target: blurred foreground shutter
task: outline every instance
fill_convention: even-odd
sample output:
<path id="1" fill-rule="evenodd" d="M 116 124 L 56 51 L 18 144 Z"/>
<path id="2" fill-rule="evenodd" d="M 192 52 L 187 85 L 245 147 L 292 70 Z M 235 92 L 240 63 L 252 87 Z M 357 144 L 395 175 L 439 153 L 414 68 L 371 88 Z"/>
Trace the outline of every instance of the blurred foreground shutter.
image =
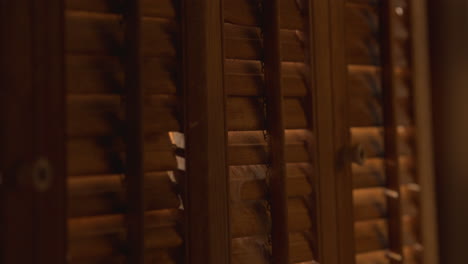
<path id="1" fill-rule="evenodd" d="M 0 263 L 51 263 L 62 264 L 65 260 L 65 143 L 65 121 L 63 55 L 63 2 L 58 0 L 46 1 L 41 0 L 33 1 L 20 0 L 16 1 L 1 0 L 0 8 L 0 147 Z"/>

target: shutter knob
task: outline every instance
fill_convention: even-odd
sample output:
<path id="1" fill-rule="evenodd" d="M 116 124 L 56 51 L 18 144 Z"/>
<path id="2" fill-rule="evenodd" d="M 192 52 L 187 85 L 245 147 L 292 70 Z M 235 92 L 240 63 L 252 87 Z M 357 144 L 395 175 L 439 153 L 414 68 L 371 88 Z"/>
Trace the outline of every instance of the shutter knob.
<path id="1" fill-rule="evenodd" d="M 48 160 L 44 158 L 39 158 L 35 163 L 33 168 L 32 175 L 33 185 L 38 192 L 44 192 L 48 190 L 52 184 L 52 170 L 50 164 Z"/>
<path id="2" fill-rule="evenodd" d="M 48 190 L 52 184 L 53 178 L 52 172 L 52 168 L 49 161 L 45 157 L 41 157 L 31 163 L 27 163 L 20 167 L 18 174 L 18 182 L 19 186 L 33 189 L 38 192 L 44 192 Z"/>
<path id="3" fill-rule="evenodd" d="M 358 144 L 351 147 L 350 154 L 351 161 L 356 164 L 361 166 L 364 165 L 365 162 L 367 157 L 363 146 L 360 144 Z"/>

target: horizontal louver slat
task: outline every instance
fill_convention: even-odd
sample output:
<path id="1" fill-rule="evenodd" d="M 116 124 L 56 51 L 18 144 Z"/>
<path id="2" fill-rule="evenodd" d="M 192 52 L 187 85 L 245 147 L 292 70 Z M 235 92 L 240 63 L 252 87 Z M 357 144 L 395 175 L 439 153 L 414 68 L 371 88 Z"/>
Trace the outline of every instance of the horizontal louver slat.
<path id="1" fill-rule="evenodd" d="M 118 0 L 66 0 L 66 8 L 69 10 L 78 10 L 95 12 L 108 13 L 120 13 L 123 7 L 123 3 Z M 175 18 L 177 11 L 177 1 L 169 0 L 161 0 L 157 1 L 151 0 L 141 0 L 141 8 L 144 16 L 160 17 L 171 18 Z"/>
<path id="2" fill-rule="evenodd" d="M 244 0 L 224 0 L 224 8 L 225 12 L 224 17 L 225 22 L 245 26 L 259 26 L 261 23 L 260 19 L 261 15 L 259 8 L 258 3 L 254 1 Z M 286 29 L 302 29 L 305 27 L 304 22 L 304 15 L 306 5 L 302 0 L 298 1 L 285 0 L 281 0 L 280 3 L 281 14 L 280 27 Z"/>

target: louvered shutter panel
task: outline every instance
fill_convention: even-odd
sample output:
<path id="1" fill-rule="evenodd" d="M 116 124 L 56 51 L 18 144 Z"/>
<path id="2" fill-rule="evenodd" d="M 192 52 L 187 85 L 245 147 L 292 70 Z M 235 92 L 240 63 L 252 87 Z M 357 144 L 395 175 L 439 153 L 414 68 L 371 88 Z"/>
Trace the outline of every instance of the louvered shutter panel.
<path id="1" fill-rule="evenodd" d="M 418 198 L 420 189 L 415 161 L 416 157 L 414 142 L 414 119 L 412 111 L 411 50 L 411 35 L 409 21 L 409 1 L 402 0 L 382 1 L 367 1 L 347 0 L 346 5 L 346 49 L 347 53 L 350 129 L 353 145 L 361 144 L 367 156 L 366 160 L 362 165 L 356 164 L 352 165 L 355 232 L 355 242 L 356 260 L 358 264 L 374 263 L 421 263 L 420 210 Z"/>
<path id="2" fill-rule="evenodd" d="M 308 4 L 304 1 L 284 0 L 274 1 L 278 6 L 274 15 L 279 17 L 280 23 L 276 28 L 271 16 L 272 4 L 265 1 L 243 1 L 224 0 L 225 67 L 225 81 L 227 97 L 226 112 L 228 135 L 228 161 L 229 165 L 232 244 L 232 263 L 279 263 L 278 251 L 289 250 L 289 263 L 309 263 L 316 259 L 314 244 L 316 240 L 314 229 L 315 225 L 315 206 L 313 196 L 312 147 L 311 122 L 312 114 L 308 51 Z M 272 162 L 281 151 L 284 156 L 285 170 L 285 194 L 288 224 L 286 228 L 289 235 L 289 247 L 283 240 L 282 248 L 275 247 L 275 234 L 281 227 L 275 226 L 275 221 L 279 222 L 283 216 L 275 213 L 275 203 L 279 202 L 275 196 L 281 195 L 273 185 L 273 173 L 278 169 Z M 272 56 L 268 46 L 275 46 L 275 40 L 272 36 L 274 29 L 279 36 L 281 63 L 281 88 L 282 98 L 275 100 L 270 94 L 274 88 L 271 83 L 279 80 L 267 80 L 267 75 L 278 57 Z M 282 124 L 284 131 L 284 149 L 275 149 L 272 142 L 282 141 L 273 131 L 280 120 L 273 112 L 282 106 Z"/>
<path id="3" fill-rule="evenodd" d="M 139 1 L 142 16 L 137 47 L 128 44 L 125 34 L 137 30 L 129 20 L 138 13 L 126 14 L 132 1 L 96 1 L 70 0 L 66 3 L 66 50 L 68 125 L 67 132 L 68 160 L 68 223 L 69 263 L 121 263 L 134 261 L 132 250 L 134 240 L 129 241 L 131 235 L 143 240 L 144 248 L 135 250 L 144 252 L 146 263 L 182 263 L 184 254 L 182 229 L 183 213 L 178 181 L 183 169 L 183 160 L 176 158 L 176 145 L 180 140 L 182 119 L 180 104 L 180 29 L 179 4 L 175 1 Z M 131 197 L 128 188 L 138 175 L 131 174 L 128 162 L 131 158 L 127 144 L 136 144 L 131 138 L 136 123 L 129 119 L 142 118 L 143 151 L 142 156 L 143 184 L 135 187 L 142 188 L 142 201 Z M 129 63 L 126 56 L 139 56 L 130 48 L 141 49 L 139 80 L 140 85 L 127 87 L 132 78 L 124 65 Z M 144 230 L 132 230 L 129 213 L 130 207 L 143 209 L 142 219 Z M 132 117 L 128 109 L 135 101 L 130 99 L 129 93 L 137 92 L 141 88 L 141 106 L 142 117 Z"/>
<path id="4" fill-rule="evenodd" d="M 13 243 L 1 238 L 1 260 L 27 262 L 38 254 L 38 263 L 46 263 L 53 255 L 51 251 L 67 232 L 66 245 L 54 258 L 74 264 L 122 263 L 265 264 L 341 264 L 426 263 L 424 226 L 422 188 L 417 124 L 420 108 L 415 107 L 417 72 L 414 60 L 410 0 L 67 0 L 63 12 L 65 51 L 59 49 L 60 23 L 49 32 L 39 24 L 31 25 L 47 14 L 45 9 L 32 10 L 27 19 L 26 32 L 14 37 L 24 46 L 14 47 L 14 40 L 2 45 L 2 54 L 11 57 L 3 48 L 27 50 L 15 66 L 2 72 L 8 88 L 5 95 L 32 94 L 27 100 L 37 110 L 32 117 L 12 101 L 2 100 L 1 122 L 13 127 L 2 131 L 2 141 L 9 156 L 2 153 L 0 179 L 1 223 L 8 239 L 16 234 L 3 226 L 17 220 L 23 228 Z M 36 152 L 48 155 L 58 175 L 67 166 L 66 189 L 59 175 L 51 188 L 50 196 L 19 184 L 12 166 L 25 155 L 34 156 Z M 61 120 L 55 123 L 45 119 L 66 106 L 66 126 L 65 140 Z M 35 238 L 24 250 L 32 254 L 21 256 L 18 244 Z M 18 124 L 7 118 L 10 110 L 25 119 Z M 65 210 L 59 197 L 67 193 L 67 218 L 59 217 Z M 44 56 L 50 69 L 34 69 Z M 41 238 L 54 224 L 58 226 L 47 240 Z M 47 42 L 52 40 L 57 50 L 46 51 Z M 39 218 L 30 227 L 26 222 L 36 214 Z M 62 19 L 55 13 L 48 26 Z M 15 205 L 26 205 L 25 211 L 14 210 Z M 65 65 L 63 76 L 59 61 L 63 56 Z M 49 92 L 38 96 L 36 86 Z M 11 186 L 21 189 L 18 193 L 8 192 Z M 17 76 L 26 68 L 24 81 Z M 69 228 L 61 231 L 59 220 Z M 66 88 L 59 92 L 62 77 Z M 13 92 L 11 83 L 21 88 Z M 15 139 L 8 143 L 4 134 Z M 51 208 L 53 197 L 58 208 Z M 22 15 L 19 4 L 14 11 Z M 66 145 L 67 155 L 60 155 Z M 33 29 L 45 34 L 33 34 Z M 52 243 L 39 245 L 44 240 Z"/>

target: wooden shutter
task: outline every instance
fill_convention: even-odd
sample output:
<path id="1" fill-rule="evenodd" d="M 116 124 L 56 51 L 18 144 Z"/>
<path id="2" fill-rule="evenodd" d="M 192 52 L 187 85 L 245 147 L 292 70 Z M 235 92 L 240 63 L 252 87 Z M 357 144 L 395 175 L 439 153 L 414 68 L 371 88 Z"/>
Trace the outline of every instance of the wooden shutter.
<path id="1" fill-rule="evenodd" d="M 65 121 L 63 55 L 63 6 L 61 1 L 39 1 L 0 1 L 0 160 L 0 263 L 63 263 L 65 256 L 65 171 L 64 125 Z"/>
<path id="2" fill-rule="evenodd" d="M 365 1 L 347 0 L 345 10 L 346 44 L 348 71 L 349 115 L 350 131 L 353 144 L 362 146 L 367 158 L 363 164 L 352 164 L 353 186 L 356 263 L 422 263 L 421 210 L 419 197 L 421 189 L 419 182 L 415 141 L 415 123 L 413 111 L 413 81 L 411 49 L 410 1 L 401 0 L 383 1 Z"/>
<path id="3" fill-rule="evenodd" d="M 315 175 L 312 163 L 314 158 L 312 90 L 309 32 L 309 4 L 305 1 L 284 0 L 278 1 L 242 1 L 224 0 L 225 80 L 227 97 L 226 112 L 228 135 L 228 155 L 230 187 L 232 254 L 232 263 L 310 263 L 317 259 L 316 202 L 314 190 Z M 281 238 L 285 232 L 288 238 Z"/>
<path id="4" fill-rule="evenodd" d="M 39 263 L 119 263 L 268 264 L 429 263 L 426 245 L 429 237 L 424 231 L 427 204 L 423 176 L 431 169 L 421 167 L 421 110 L 415 104 L 421 82 L 415 54 L 410 0 L 65 0 L 65 8 L 57 2 L 46 28 L 35 22 L 48 15 L 42 5 L 25 15 L 26 5 L 2 4 L 2 37 L 10 24 L 22 22 L 25 29 L 1 46 L 2 55 L 15 60 L 8 51 L 14 50 L 22 54 L 11 69 L 2 59 L 2 79 L 8 87 L 21 87 L 18 91 L 8 88 L 5 95 L 34 95 L 24 101 L 35 106 L 33 116 L 2 95 L 1 122 L 11 126 L 0 134 L 6 152 L 1 153 L 0 182 L 2 242 L 0 259 L 6 263 L 32 263 L 32 256 L 38 256 Z M 36 154 L 50 156 L 50 163 L 58 176 L 47 197 L 30 189 L 14 189 L 17 161 L 35 160 Z M 12 8 L 12 15 L 3 20 L 5 6 Z M 7 229 L 16 221 L 25 228 Z M 21 243 L 28 243 L 25 254 L 21 254 Z M 48 40 L 57 49 L 47 50 Z M 64 199 L 69 212 L 65 217 Z M 60 253 L 52 254 L 55 246 Z M 36 86 L 46 93 L 36 92 Z"/>
<path id="5" fill-rule="evenodd" d="M 183 169 L 183 162 L 176 157 L 176 141 L 181 133 L 180 84 L 180 20 L 178 3 L 171 1 L 94 1 L 70 0 L 66 3 L 66 47 L 68 123 L 67 130 L 68 160 L 68 221 L 69 263 L 142 263 L 144 253 L 145 263 L 183 263 L 183 209 L 178 182 Z"/>

